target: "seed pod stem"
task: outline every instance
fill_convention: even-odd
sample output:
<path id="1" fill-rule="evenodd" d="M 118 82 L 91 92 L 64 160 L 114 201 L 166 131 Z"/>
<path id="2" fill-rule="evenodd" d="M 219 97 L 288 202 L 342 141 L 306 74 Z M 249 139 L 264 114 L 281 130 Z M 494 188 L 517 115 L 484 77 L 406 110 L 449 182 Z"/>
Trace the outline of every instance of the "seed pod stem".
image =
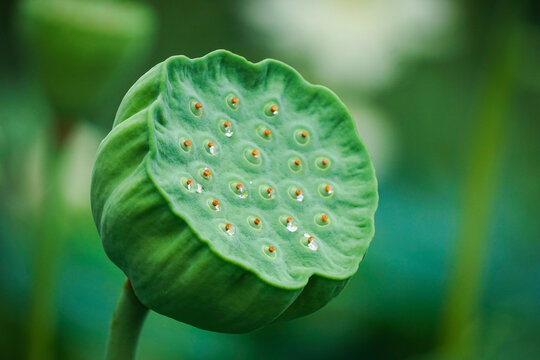
<path id="1" fill-rule="evenodd" d="M 107 343 L 106 354 L 106 360 L 130 360 L 135 358 L 135 353 L 141 329 L 148 312 L 148 308 L 139 301 L 134 292 L 130 280 L 126 279 L 123 288 L 116 305 L 112 318 L 109 336 Z"/>

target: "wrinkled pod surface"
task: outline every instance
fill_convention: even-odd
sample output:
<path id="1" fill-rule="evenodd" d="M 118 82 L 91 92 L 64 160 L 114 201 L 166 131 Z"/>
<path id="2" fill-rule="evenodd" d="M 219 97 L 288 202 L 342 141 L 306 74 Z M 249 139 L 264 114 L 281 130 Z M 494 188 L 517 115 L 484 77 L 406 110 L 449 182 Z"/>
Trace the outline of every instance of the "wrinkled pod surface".
<path id="1" fill-rule="evenodd" d="M 128 276 L 140 301 L 154 311 L 197 327 L 213 331 L 237 333 L 250 331 L 278 320 L 290 319 L 314 312 L 337 295 L 356 271 L 374 234 L 373 218 L 378 199 L 375 175 L 369 155 L 358 137 L 350 114 L 336 95 L 326 88 L 309 84 L 292 68 L 273 59 L 254 64 L 227 51 L 219 50 L 197 59 L 174 56 L 155 66 L 137 81 L 122 101 L 112 129 L 99 148 L 92 179 L 92 203 L 93 215 L 107 255 Z"/>

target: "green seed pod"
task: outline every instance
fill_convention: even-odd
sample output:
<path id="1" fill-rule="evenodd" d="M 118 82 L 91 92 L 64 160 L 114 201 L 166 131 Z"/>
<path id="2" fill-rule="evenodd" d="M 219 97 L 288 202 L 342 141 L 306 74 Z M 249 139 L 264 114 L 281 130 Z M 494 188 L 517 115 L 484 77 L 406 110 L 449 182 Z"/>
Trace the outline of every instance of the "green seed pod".
<path id="1" fill-rule="evenodd" d="M 368 153 L 356 133 L 350 114 L 336 95 L 326 88 L 309 84 L 292 68 L 273 59 L 254 64 L 227 51 L 218 50 L 196 60 L 176 55 L 157 65 L 139 79 L 122 101 L 112 130 L 99 147 L 92 180 L 92 200 L 93 214 L 107 254 L 128 276 L 140 301 L 157 312 L 204 329 L 222 332 L 248 332 L 277 320 L 290 319 L 314 312 L 336 296 L 355 272 L 367 249 L 374 232 L 373 218 L 378 199 L 374 171 Z"/>
<path id="2" fill-rule="evenodd" d="M 80 116 L 82 111 L 90 109 L 109 95 L 108 90 L 118 83 L 135 64 L 136 66 L 148 51 L 155 31 L 155 19 L 150 7 L 142 3 L 121 1 L 121 2 L 97 0 L 23 0 L 20 5 L 18 20 L 20 30 L 26 45 L 30 63 L 35 69 L 47 97 L 57 113 L 61 116 L 67 117 Z"/>

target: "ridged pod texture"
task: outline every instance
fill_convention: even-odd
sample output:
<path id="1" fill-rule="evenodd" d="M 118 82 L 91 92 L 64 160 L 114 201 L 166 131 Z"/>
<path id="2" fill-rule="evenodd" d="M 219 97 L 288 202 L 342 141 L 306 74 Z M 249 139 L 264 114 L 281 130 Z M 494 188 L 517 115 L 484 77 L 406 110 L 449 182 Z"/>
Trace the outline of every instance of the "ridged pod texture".
<path id="1" fill-rule="evenodd" d="M 375 174 L 368 153 L 357 135 L 351 116 L 336 95 L 326 88 L 309 84 L 292 68 L 273 59 L 254 64 L 227 51 L 219 50 L 197 59 L 175 56 L 157 65 L 139 79 L 121 102 L 112 130 L 99 147 L 92 180 L 92 205 L 94 218 L 108 256 L 130 279 L 141 302 L 157 312 L 203 329 L 222 332 L 247 332 L 278 320 L 290 319 L 314 312 L 338 294 L 357 269 L 374 234 L 373 218 L 378 199 Z"/>

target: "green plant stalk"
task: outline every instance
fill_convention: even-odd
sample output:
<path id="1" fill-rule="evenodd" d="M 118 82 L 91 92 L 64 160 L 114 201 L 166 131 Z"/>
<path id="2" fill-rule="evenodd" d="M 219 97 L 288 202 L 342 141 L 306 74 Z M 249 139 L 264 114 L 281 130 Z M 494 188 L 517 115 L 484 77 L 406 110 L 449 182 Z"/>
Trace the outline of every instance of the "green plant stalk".
<path id="1" fill-rule="evenodd" d="M 57 358 L 53 351 L 55 327 L 55 293 L 57 289 L 55 285 L 63 246 L 64 226 L 64 217 L 65 213 L 62 200 L 60 175 L 62 152 L 65 142 L 69 135 L 71 127 L 61 120 L 55 120 L 52 127 L 53 131 L 47 143 L 45 158 L 46 163 L 44 185 L 44 196 L 40 209 L 39 219 L 34 230 L 35 239 L 33 265 L 33 281 L 30 294 L 28 330 L 28 359 L 45 360 Z"/>
<path id="2" fill-rule="evenodd" d="M 511 100 L 514 75 L 517 66 L 516 55 L 519 51 L 515 34 L 510 33 L 504 35 L 498 48 L 493 51 L 490 59 L 495 59 L 487 68 L 485 73 L 486 79 L 479 105 L 477 119 L 473 132 L 473 144 L 468 161 L 462 202 L 462 207 L 456 252 L 447 293 L 446 306 L 443 310 L 441 349 L 443 353 L 455 354 L 465 358 L 476 358 L 474 345 L 477 339 L 477 330 L 473 324 L 481 292 L 482 274 L 487 247 L 486 241 L 497 185 L 497 172 L 502 152 L 502 144 L 507 113 Z"/>
<path id="3" fill-rule="evenodd" d="M 130 282 L 128 278 L 125 282 L 113 314 L 107 346 L 106 353 L 106 360 L 127 360 L 134 359 L 139 336 L 143 324 L 148 312 L 148 308 L 143 305 L 137 298 Z"/>

